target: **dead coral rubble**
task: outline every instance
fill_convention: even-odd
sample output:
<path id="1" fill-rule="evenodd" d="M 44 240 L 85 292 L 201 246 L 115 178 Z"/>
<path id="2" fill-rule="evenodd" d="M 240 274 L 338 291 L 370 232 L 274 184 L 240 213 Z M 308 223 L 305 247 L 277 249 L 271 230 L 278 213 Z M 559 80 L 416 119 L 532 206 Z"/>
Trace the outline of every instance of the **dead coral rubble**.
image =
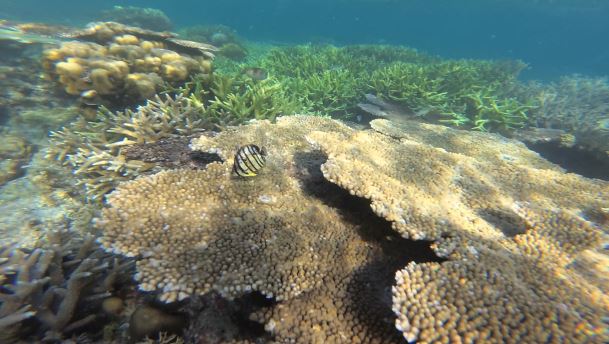
<path id="1" fill-rule="evenodd" d="M 335 121 L 316 117 L 297 116 L 280 118 L 276 124 L 262 121 L 191 141 L 194 150 L 218 154 L 226 162 L 209 164 L 205 170 L 169 170 L 120 185 L 108 198 L 108 205 L 98 223 L 103 232 L 101 243 L 107 250 L 138 258 L 136 277 L 142 290 L 159 291 L 161 299 L 168 302 L 214 291 L 230 299 L 256 291 L 275 301 L 250 315 L 280 342 L 400 342 L 400 335 L 390 324 L 394 322 L 407 340 L 425 343 L 442 341 L 529 342 L 550 338 L 563 338 L 572 342 L 602 342 L 607 325 L 598 320 L 607 313 L 609 301 L 590 280 L 569 264 L 580 254 L 600 243 L 600 225 L 584 220 L 584 214 L 609 207 L 608 184 L 565 173 L 519 143 L 490 134 L 459 131 L 440 126 L 413 123 L 398 126 L 384 120 L 372 121 L 374 130 L 355 131 Z M 344 202 L 333 203 L 319 196 L 339 191 L 321 177 L 325 178 L 353 194 L 370 200 L 372 210 L 404 238 L 432 240 L 435 253 L 449 260 L 441 263 L 433 258 L 410 257 L 400 261 L 399 254 L 412 250 L 412 240 L 392 239 L 393 248 L 365 236 L 387 236 L 379 223 L 356 221 L 334 205 L 344 206 Z M 252 143 L 268 148 L 267 164 L 257 178 L 239 179 L 230 174 L 235 146 Z M 392 303 L 390 288 L 397 270 Z"/>
<path id="2" fill-rule="evenodd" d="M 0 342 L 10 343 L 19 339 L 60 340 L 66 334 L 71 333 L 93 323 L 98 318 L 96 308 L 100 308 L 101 300 L 109 295 L 119 283 L 124 283 L 125 276 L 130 277 L 129 271 L 131 263 L 114 258 L 100 250 L 92 237 L 83 240 L 65 239 L 73 233 L 55 232 L 49 235 L 49 244 L 42 248 L 31 250 L 23 250 L 12 245 L 4 246 L 0 249 Z"/>

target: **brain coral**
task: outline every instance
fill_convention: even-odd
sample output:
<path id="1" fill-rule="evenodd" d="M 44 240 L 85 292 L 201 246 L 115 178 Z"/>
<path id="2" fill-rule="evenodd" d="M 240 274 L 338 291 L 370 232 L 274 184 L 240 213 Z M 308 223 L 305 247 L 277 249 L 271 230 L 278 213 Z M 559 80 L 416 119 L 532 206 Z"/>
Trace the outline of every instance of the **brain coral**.
<path id="1" fill-rule="evenodd" d="M 397 327 L 408 341 L 430 342 L 547 342 L 562 338 L 571 342 L 602 342 L 607 340 L 607 324 L 600 319 L 609 315 L 609 300 L 606 286 L 597 285 L 572 266 L 575 256 L 599 243 L 602 226 L 587 220 L 586 216 L 609 206 L 609 184 L 566 173 L 526 149 L 524 145 L 485 133 L 466 133 L 438 126 L 413 123 L 399 125 L 383 120 L 375 120 L 371 124 L 376 131 L 353 132 L 346 136 L 340 133 L 311 133 L 308 138 L 330 157 L 322 168 L 325 177 L 356 195 L 370 199 L 373 212 L 391 221 L 394 229 L 407 238 L 432 239 L 434 252 L 451 260 L 441 263 L 411 263 L 397 273 L 393 296 Z"/>
<path id="2" fill-rule="evenodd" d="M 276 302 L 250 314 L 251 319 L 262 322 L 277 342 L 399 342 L 401 333 L 392 328 L 394 320 L 406 340 L 424 342 L 506 341 L 527 342 L 565 338 L 573 342 L 600 342 L 606 325 L 598 319 L 607 312 L 608 297 L 569 264 L 578 254 L 600 242 L 600 226 L 584 219 L 585 215 L 608 207 L 607 184 L 567 174 L 515 142 L 487 134 L 458 131 L 431 125 L 415 124 L 398 127 L 386 121 L 373 121 L 374 130 L 356 131 L 327 118 L 296 116 L 281 118 L 274 124 L 263 121 L 225 131 L 214 137 L 203 136 L 190 144 L 194 150 L 218 153 L 226 162 L 209 164 L 206 169 L 165 171 L 122 184 L 110 196 L 98 224 L 103 231 L 102 246 L 115 252 L 139 258 L 137 278 L 142 289 L 159 291 L 162 300 L 172 301 L 214 290 L 231 299 L 256 290 Z M 252 143 L 268 148 L 267 165 L 256 178 L 242 179 L 231 176 L 232 159 L 236 146 Z M 383 226 L 386 222 L 363 211 L 368 205 L 349 211 L 354 199 L 326 181 L 324 177 L 355 195 L 370 199 L 373 212 L 390 222 L 395 232 Z M 400 238 L 433 240 L 432 249 L 449 260 L 441 262 L 411 240 Z M 390 288 L 396 271 L 392 302 Z"/>

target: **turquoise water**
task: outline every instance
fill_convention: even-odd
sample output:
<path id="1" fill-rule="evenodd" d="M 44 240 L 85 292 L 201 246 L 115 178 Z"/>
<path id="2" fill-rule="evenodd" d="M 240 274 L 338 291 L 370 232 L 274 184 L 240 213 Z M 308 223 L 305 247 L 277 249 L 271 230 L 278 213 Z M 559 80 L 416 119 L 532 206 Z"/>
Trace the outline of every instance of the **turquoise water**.
<path id="1" fill-rule="evenodd" d="M 609 29 L 609 4 L 603 1 L 541 0 L 535 2 L 522 0 L 462 1 L 435 0 L 431 1 L 384 1 L 362 0 L 350 1 L 294 0 L 258 1 L 254 3 L 247 1 L 182 1 L 178 3 L 162 1 L 93 2 L 71 1 L 15 1 L 3 0 L 0 12 L 1 16 L 29 21 L 46 21 L 62 23 L 81 24 L 94 20 L 99 11 L 114 5 L 152 7 L 160 9 L 169 16 L 177 28 L 198 24 L 223 24 L 231 27 L 248 39 L 291 43 L 324 42 L 339 44 L 374 43 L 403 44 L 451 58 L 483 58 L 520 59 L 530 64 L 532 68 L 522 75 L 527 78 L 552 79 L 564 74 L 606 75 L 609 68 L 609 47 L 605 44 Z"/>

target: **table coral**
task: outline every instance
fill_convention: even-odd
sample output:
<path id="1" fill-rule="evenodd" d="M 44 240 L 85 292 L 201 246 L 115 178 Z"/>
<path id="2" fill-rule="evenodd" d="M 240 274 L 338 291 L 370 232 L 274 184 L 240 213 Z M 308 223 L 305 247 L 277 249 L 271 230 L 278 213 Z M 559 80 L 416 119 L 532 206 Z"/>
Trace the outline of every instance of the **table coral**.
<path id="1" fill-rule="evenodd" d="M 224 131 L 214 138 L 201 137 L 191 144 L 197 150 L 214 152 L 227 162 L 209 164 L 205 170 L 178 170 L 162 172 L 123 184 L 107 197 L 110 207 L 105 209 L 98 224 L 103 230 L 101 241 L 106 248 L 114 252 L 140 257 L 136 276 L 142 290 L 158 291 L 162 300 L 170 302 L 215 290 L 229 299 L 256 291 L 280 304 L 251 313 L 251 318 L 264 324 L 279 342 L 298 340 L 336 342 L 349 340 L 367 342 L 377 341 L 396 342 L 400 335 L 392 328 L 389 287 L 395 270 L 401 265 L 395 261 L 405 254 L 388 242 L 389 255 L 375 240 L 384 241 L 386 233 L 371 225 L 368 220 L 345 222 L 343 213 L 316 196 L 325 194 L 332 185 L 325 182 L 318 168 L 325 157 L 311 150 L 303 135 L 312 130 L 347 131 L 347 127 L 329 119 L 296 116 L 279 118 L 276 125 L 265 121 Z M 235 179 L 232 174 L 232 160 L 235 146 L 253 142 L 268 148 L 267 165 L 255 179 Z"/>
<path id="2" fill-rule="evenodd" d="M 108 206 L 97 223 L 103 232 L 102 245 L 113 252 L 138 257 L 136 277 L 141 289 L 159 292 L 161 299 L 168 302 L 215 291 L 230 299 L 256 291 L 275 301 L 250 315 L 280 342 L 398 342 L 400 334 L 390 327 L 397 316 L 396 326 L 407 340 L 419 342 L 484 340 L 499 342 L 498 338 L 513 338 L 524 342 L 558 336 L 573 341 L 602 342 L 602 332 L 607 326 L 599 321 L 609 301 L 584 275 L 568 264 L 583 251 L 599 243 L 600 226 L 582 218 L 597 208 L 607 208 L 608 184 L 565 173 L 515 141 L 484 133 L 470 133 L 433 125 L 415 124 L 400 127 L 383 120 L 372 121 L 375 130 L 356 131 L 330 119 L 296 116 L 279 118 L 276 125 L 263 121 L 225 131 L 214 137 L 203 136 L 191 142 L 193 150 L 217 153 L 225 162 L 209 164 L 206 169 L 165 171 L 122 184 L 108 196 Z M 267 164 L 258 177 L 243 180 L 231 175 L 234 147 L 251 143 L 268 148 Z M 370 208 L 379 216 L 346 210 L 356 198 L 341 193 L 341 188 L 371 201 Z M 432 250 L 448 262 L 429 255 L 416 255 L 412 239 L 433 240 Z M 389 221 L 395 231 L 384 231 L 380 217 Z M 389 285 L 394 284 L 392 305 Z M 322 176 L 341 187 L 325 182 Z"/>
<path id="3" fill-rule="evenodd" d="M 376 132 L 354 132 L 347 136 L 335 133 L 314 133 L 308 136 L 330 157 L 322 167 L 325 177 L 356 195 L 370 199 L 372 208 L 376 214 L 392 222 L 393 228 L 406 238 L 435 240 L 433 248 L 438 255 L 449 258 L 448 262 L 419 264 L 411 263 L 397 273 L 393 293 L 397 327 L 408 341 L 421 343 L 478 341 L 491 342 L 538 342 L 562 337 L 571 342 L 602 342 L 607 339 L 607 324 L 601 321 L 601 315 L 609 315 L 609 300 L 601 287 L 570 265 L 578 255 L 599 244 L 602 225 L 588 221 L 587 215 L 609 206 L 609 184 L 566 173 L 526 149 L 524 145 L 497 136 L 480 133 L 467 133 L 437 126 L 415 123 L 393 124 L 385 120 L 376 120 L 371 123 Z"/>

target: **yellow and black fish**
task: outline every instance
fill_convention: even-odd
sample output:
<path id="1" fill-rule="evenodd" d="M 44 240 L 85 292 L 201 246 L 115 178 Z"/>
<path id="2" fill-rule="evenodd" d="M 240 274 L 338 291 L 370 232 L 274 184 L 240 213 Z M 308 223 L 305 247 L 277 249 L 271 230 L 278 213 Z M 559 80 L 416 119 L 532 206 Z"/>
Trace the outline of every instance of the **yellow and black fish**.
<path id="1" fill-rule="evenodd" d="M 233 170 L 236 175 L 243 177 L 251 177 L 256 176 L 265 164 L 266 156 L 266 152 L 264 148 L 260 149 L 257 145 L 249 144 L 239 148 L 235 154 Z"/>

